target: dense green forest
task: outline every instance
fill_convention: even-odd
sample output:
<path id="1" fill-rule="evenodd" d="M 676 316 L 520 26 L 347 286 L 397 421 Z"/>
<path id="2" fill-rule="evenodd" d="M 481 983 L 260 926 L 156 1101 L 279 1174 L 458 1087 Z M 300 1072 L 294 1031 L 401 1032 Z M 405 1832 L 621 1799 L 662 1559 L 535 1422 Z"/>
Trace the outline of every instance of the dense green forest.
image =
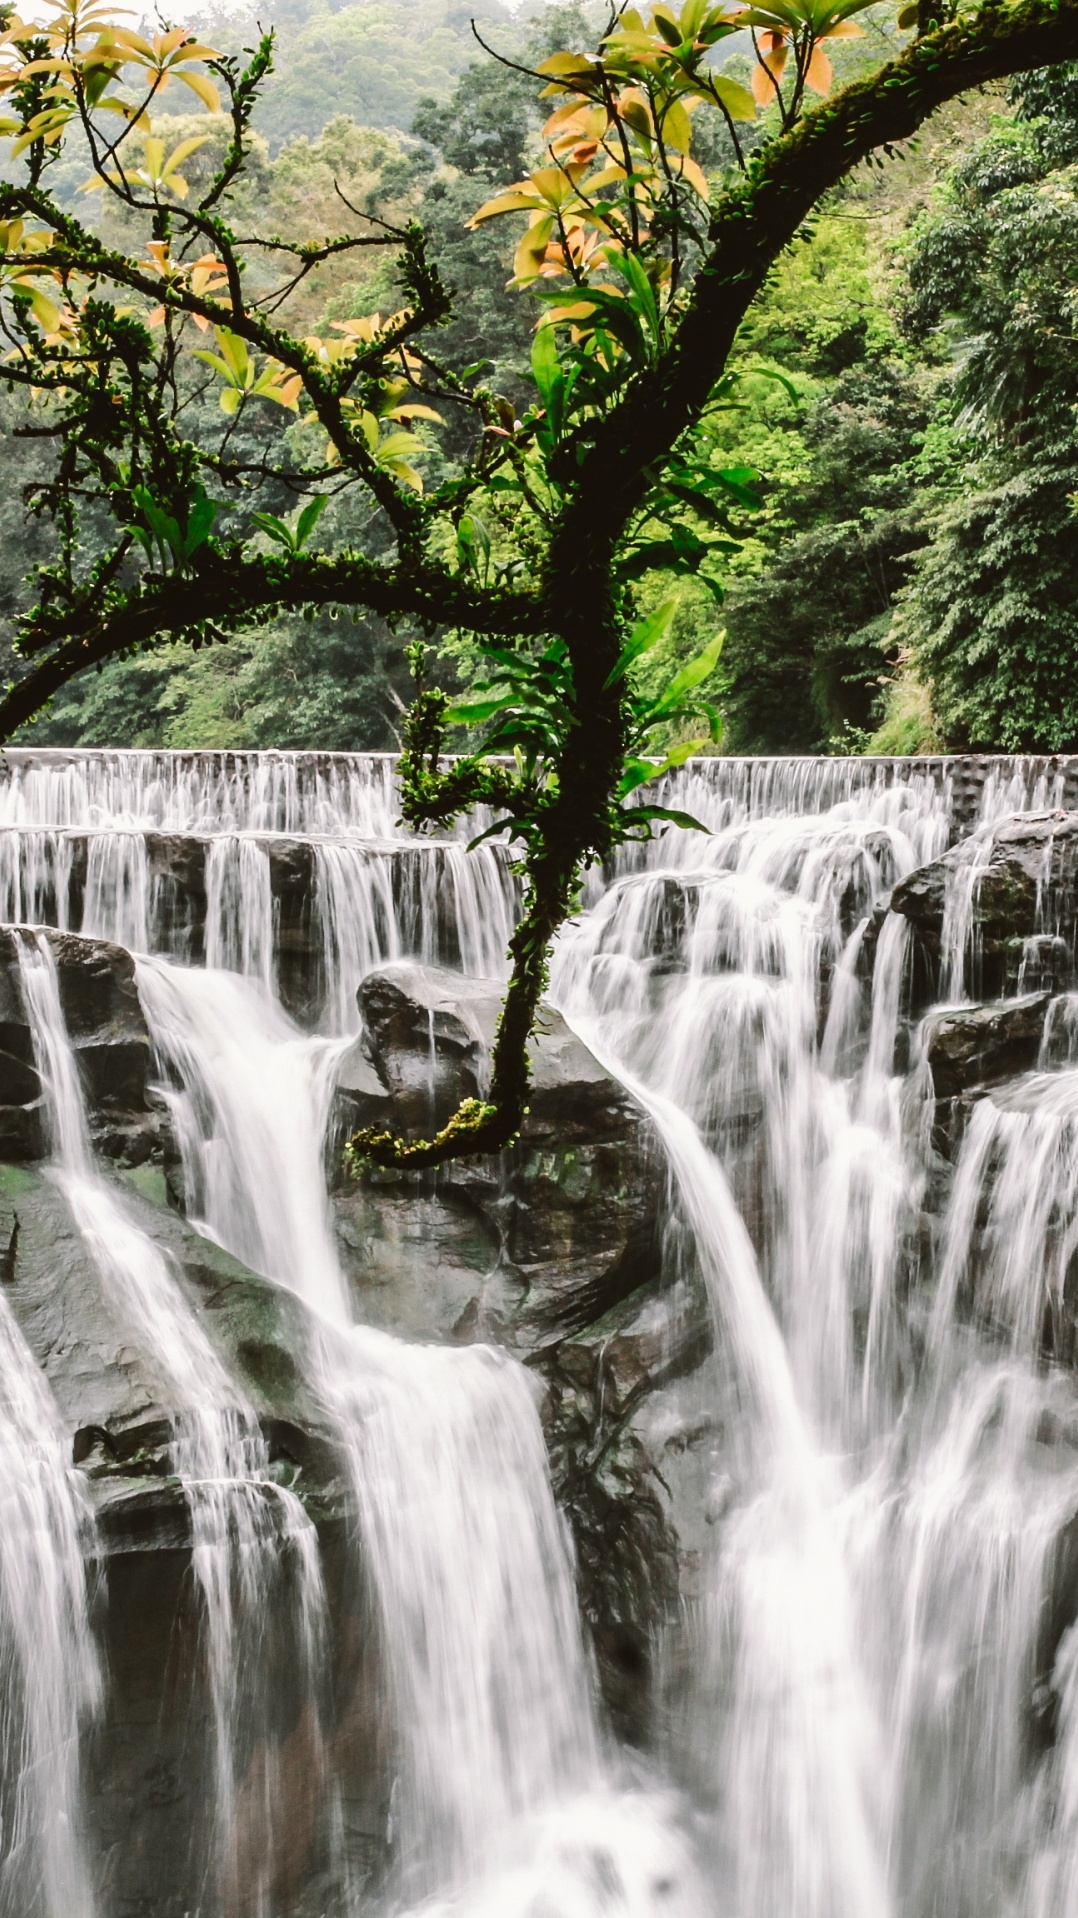
<path id="1" fill-rule="evenodd" d="M 759 507 L 740 512 L 720 579 L 649 575 L 644 599 L 680 594 L 679 614 L 653 665 L 659 676 L 724 624 L 728 633 L 720 679 L 726 751 L 781 752 L 1065 748 L 1078 739 L 1078 74 L 1065 68 L 947 107 L 916 141 L 830 196 L 806 237 L 785 255 L 741 335 L 734 388 L 710 427 L 721 448 L 758 473 Z M 278 232 L 344 230 L 347 202 L 388 218 L 421 220 L 458 302 L 440 351 L 457 368 L 489 361 L 491 383 L 512 399 L 521 391 L 535 313 L 505 289 L 508 269 L 500 222 L 469 230 L 464 223 L 482 200 L 522 172 L 538 126 L 532 82 L 482 55 L 469 18 L 502 50 L 533 59 L 589 29 L 574 7 L 554 7 L 535 19 L 438 0 L 376 0 L 335 8 L 277 0 L 278 60 L 256 120 L 262 143 L 244 186 L 249 208 Z M 409 682 L 399 641 L 375 617 L 337 618 L 289 616 L 219 647 L 159 646 L 75 680 L 23 737 L 44 744 L 370 748 L 390 747 Z M 38 552 L 21 496 L 36 467 L 26 401 L 0 400 L 5 486 L 1 499 L 0 613 L 10 626 Z M 310 325 L 389 311 L 400 302 L 390 269 L 378 253 L 327 261 L 305 285 Z M 218 45 L 238 46 L 254 29 L 255 11 L 210 13 L 203 24 Z M 892 15 L 881 7 L 844 62 L 877 58 Z M 197 129 L 214 135 L 186 164 L 193 178 L 223 152 L 226 130 L 200 114 Z M 360 532 L 341 516 L 361 508 L 329 505 L 326 533 Z M 55 186 L 74 196 L 86 175 L 74 157 Z M 176 116 L 156 127 L 181 140 L 195 122 Z M 434 460 L 453 463 L 452 420 Z M 718 138 L 705 163 L 721 174 L 727 157 Z"/>

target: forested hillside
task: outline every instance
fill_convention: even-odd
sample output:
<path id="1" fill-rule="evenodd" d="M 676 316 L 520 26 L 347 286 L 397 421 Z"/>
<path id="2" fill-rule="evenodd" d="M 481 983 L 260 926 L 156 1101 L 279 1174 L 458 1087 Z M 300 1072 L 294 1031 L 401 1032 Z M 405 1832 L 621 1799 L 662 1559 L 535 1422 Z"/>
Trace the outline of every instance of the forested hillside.
<path id="1" fill-rule="evenodd" d="M 909 751 L 946 747 L 1073 749 L 1078 726 L 1078 72 L 1069 69 L 986 92 L 944 110 L 918 140 L 830 196 L 808 236 L 785 255 L 741 334 L 734 384 L 708 426 L 719 449 L 756 475 L 705 582 L 680 555 L 673 574 L 656 565 L 639 588 L 645 604 L 681 597 L 671 634 L 653 656 L 656 680 L 723 623 L 728 632 L 720 677 L 728 752 Z M 478 205 L 523 171 L 539 125 L 531 80 L 483 56 L 468 25 L 473 12 L 495 45 L 528 61 L 590 32 L 586 16 L 569 6 L 517 21 L 495 2 L 456 9 L 448 0 L 377 0 L 331 9 L 278 0 L 276 66 L 256 119 L 262 142 L 236 212 L 264 233 L 345 232 L 354 206 L 388 219 L 419 219 L 458 302 L 440 347 L 456 370 L 488 361 L 490 383 L 511 402 L 521 399 L 536 312 L 507 289 L 508 255 L 502 223 L 465 226 Z M 389 746 L 410 684 L 399 641 L 375 616 L 281 615 L 265 628 L 198 651 L 164 644 L 77 679 L 25 735 L 38 743 L 376 748 Z M 0 399 L 6 485 L 0 498 L 0 611 L 10 626 L 38 551 L 21 492 L 36 470 L 33 411 L 17 393 Z M 325 261 L 303 292 L 310 328 L 385 313 L 401 304 L 393 269 L 378 250 Z M 184 167 L 193 183 L 219 163 L 228 130 L 219 116 L 155 118 L 168 143 L 204 136 Z M 892 9 L 875 9 L 864 41 L 839 44 L 846 72 L 894 37 Z M 240 46 L 255 12 L 207 16 L 216 45 Z M 453 410 L 427 462 L 428 478 L 452 470 Z M 330 500 L 320 531 L 340 535 L 360 507 Z M 64 158 L 63 191 L 74 197 L 85 176 L 76 159 Z M 718 137 L 704 163 L 719 176 L 729 157 Z M 468 675 L 449 638 L 444 673 Z M 727 71 L 745 77 L 746 57 L 734 52 Z"/>

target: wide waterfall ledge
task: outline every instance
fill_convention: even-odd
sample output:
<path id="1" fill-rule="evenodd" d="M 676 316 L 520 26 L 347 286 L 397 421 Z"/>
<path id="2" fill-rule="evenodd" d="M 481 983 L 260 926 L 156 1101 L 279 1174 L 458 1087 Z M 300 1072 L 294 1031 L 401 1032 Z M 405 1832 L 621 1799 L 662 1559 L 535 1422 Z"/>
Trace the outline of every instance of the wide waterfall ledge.
<path id="1" fill-rule="evenodd" d="M 389 755 L 8 751 L 0 773 L 0 1918 L 918 1918 L 1078 1918 L 1078 758 L 697 760 L 667 777 L 660 799 L 700 818 L 707 833 L 666 832 L 587 876 L 584 909 L 560 933 L 532 1050 L 531 1110 L 513 1150 L 420 1175 L 349 1171 L 342 1146 L 360 1125 L 423 1133 L 484 1091 L 519 895 L 505 845 L 404 833 Z"/>

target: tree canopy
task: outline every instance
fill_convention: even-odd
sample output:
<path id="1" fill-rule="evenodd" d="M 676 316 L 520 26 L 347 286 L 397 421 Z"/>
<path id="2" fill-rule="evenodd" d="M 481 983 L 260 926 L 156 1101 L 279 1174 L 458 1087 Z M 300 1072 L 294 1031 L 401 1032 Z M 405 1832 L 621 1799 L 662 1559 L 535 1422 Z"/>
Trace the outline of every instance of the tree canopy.
<path id="1" fill-rule="evenodd" d="M 1078 57 L 1078 0 L 1002 0 L 961 12 L 930 0 L 903 8 L 888 58 L 834 88 L 830 49 L 857 35 L 868 0 L 765 0 L 748 8 L 701 0 L 616 9 L 595 44 L 560 46 L 522 73 L 550 110 L 520 173 L 471 211 L 471 230 L 512 229 L 512 291 L 534 301 L 530 384 L 508 394 L 490 383 L 486 364 L 454 365 L 438 348 L 454 320 L 453 297 L 423 228 L 334 185 L 320 231 L 287 239 L 243 187 L 260 154 L 251 116 L 274 62 L 270 33 L 241 62 L 176 28 L 140 35 L 104 0 L 50 0 L 43 23 L 6 15 L 0 47 L 8 180 L 0 186 L 0 312 L 6 381 L 33 397 L 32 420 L 20 429 L 40 456 L 29 496 L 45 542 L 37 603 L 18 620 L 19 673 L 0 705 L 6 737 L 79 672 L 168 638 L 199 650 L 294 610 L 378 617 L 400 630 L 418 691 L 402 724 L 402 810 L 416 828 L 439 827 L 482 805 L 516 848 L 525 889 L 487 1100 L 468 1102 L 434 1140 L 359 1139 L 370 1158 L 413 1165 L 504 1146 L 518 1131 L 527 1096 L 527 1041 L 545 979 L 548 944 L 575 900 L 583 866 L 626 839 L 687 821 L 647 802 L 645 787 L 719 725 L 708 687 L 723 641 L 717 633 L 663 685 L 647 670 L 674 613 L 645 590 L 656 570 L 718 584 L 739 514 L 758 503 L 753 468 L 729 456 L 722 424 L 737 396 L 728 361 L 740 326 L 779 258 L 850 169 L 909 138 L 938 105 L 977 85 Z M 395 304 L 310 330 L 309 287 L 338 260 L 361 252 L 380 258 Z M 451 631 L 478 665 L 465 697 L 453 699 L 432 679 L 430 640 Z M 204 110 L 206 131 L 161 114 L 164 96 Z M 57 189 L 76 161 L 101 212 Z M 725 41 L 748 47 L 743 75 L 717 62 Z M 337 537 L 321 540 L 332 504 Z"/>

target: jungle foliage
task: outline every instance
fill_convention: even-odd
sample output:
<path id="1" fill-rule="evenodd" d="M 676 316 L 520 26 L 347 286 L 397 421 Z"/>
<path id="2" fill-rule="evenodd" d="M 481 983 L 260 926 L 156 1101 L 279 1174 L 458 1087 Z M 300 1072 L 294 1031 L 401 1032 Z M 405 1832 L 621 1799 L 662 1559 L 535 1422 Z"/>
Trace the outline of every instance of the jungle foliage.
<path id="1" fill-rule="evenodd" d="M 1029 77 L 1015 88 L 1016 115 L 963 158 L 946 180 L 937 205 L 914 232 L 905 323 L 912 340 L 934 342 L 948 363 L 937 419 L 948 446 L 928 541 L 914 568 L 896 630 L 932 693 L 938 727 L 954 745 L 997 750 L 1072 750 L 1078 738 L 1078 206 L 1078 68 L 1045 79 Z"/>
<path id="2" fill-rule="evenodd" d="M 679 609 L 654 586 L 684 580 L 717 602 L 762 498 L 759 469 L 736 444 L 747 381 L 797 399 L 793 381 L 759 354 L 743 370 L 731 358 L 752 303 L 805 224 L 858 163 L 909 138 L 937 107 L 967 89 L 1078 55 L 1078 0 L 998 0 L 950 18 L 943 7 L 907 6 L 858 76 L 834 88 L 831 49 L 857 37 L 868 0 L 770 0 L 729 8 L 714 0 L 615 9 L 597 36 L 575 37 L 525 67 L 548 113 L 516 172 L 473 205 L 468 230 L 511 235 L 513 294 L 530 299 L 529 366 L 495 385 L 486 359 L 462 366 L 440 350 L 455 302 L 429 237 L 407 207 L 410 155 L 380 163 L 377 186 L 353 199 L 329 159 L 333 212 L 299 239 L 276 224 L 273 194 L 250 187 L 268 164 L 252 118 L 273 66 L 273 35 L 263 35 L 243 62 L 178 28 L 137 33 L 103 0 L 50 0 L 44 24 L 8 16 L 0 41 L 9 181 L 0 187 L 3 375 L 32 405 L 17 430 L 39 468 L 27 497 L 45 543 L 35 603 L 17 617 L 18 672 L 0 708 L 7 736 L 88 666 L 142 653 L 166 637 L 200 652 L 293 615 L 377 619 L 403 636 L 417 693 L 401 721 L 403 814 L 415 827 L 441 827 L 483 802 L 516 849 L 525 889 L 487 1101 L 467 1103 L 432 1142 L 364 1137 L 369 1157 L 414 1165 L 504 1145 L 517 1131 L 527 1095 L 526 1043 L 545 978 L 548 943 L 574 902 L 583 866 L 627 839 L 687 821 L 641 792 L 722 727 L 713 692 L 722 630 L 665 673 L 654 670 Z M 433 674 L 432 641 L 449 633 L 466 668 L 467 690 L 451 696 Z M 333 298 L 337 273 L 366 258 L 385 305 Z M 74 201 L 69 167 L 81 162 L 101 215 Z M 749 35 L 743 72 L 715 57 Z M 186 125 L 192 97 L 208 124 Z"/>

